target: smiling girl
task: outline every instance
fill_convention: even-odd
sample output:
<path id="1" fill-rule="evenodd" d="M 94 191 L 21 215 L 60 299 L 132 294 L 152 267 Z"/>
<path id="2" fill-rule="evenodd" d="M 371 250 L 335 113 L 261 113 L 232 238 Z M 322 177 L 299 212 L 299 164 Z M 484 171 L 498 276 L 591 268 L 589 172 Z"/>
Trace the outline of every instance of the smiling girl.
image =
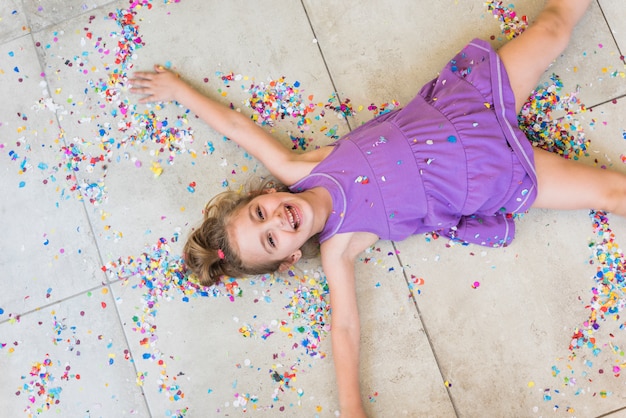
<path id="1" fill-rule="evenodd" d="M 453 238 L 488 246 L 509 245 L 514 236 L 514 222 L 510 214 L 524 212 L 532 207 L 568 209 L 600 209 L 626 216 L 626 175 L 562 159 L 543 150 L 533 149 L 517 125 L 517 114 L 547 67 L 565 49 L 574 27 L 589 6 L 590 0 L 549 0 L 535 22 L 524 33 L 495 52 L 486 41 L 473 40 L 449 62 L 437 78 L 426 84 L 406 107 L 380 116 L 349 133 L 331 146 L 300 154 L 288 150 L 248 118 L 200 94 L 172 72 L 157 65 L 153 72 L 138 72 L 132 82 L 133 92 L 144 95 L 140 102 L 176 101 L 187 107 L 217 131 L 236 142 L 268 168 L 278 181 L 290 187 L 266 185 L 245 193 L 224 192 L 207 204 L 203 224 L 191 234 L 183 254 L 187 265 L 206 286 L 216 283 L 222 276 L 238 276 L 286 270 L 318 245 L 328 284 L 332 311 L 332 344 L 342 416 L 364 416 L 359 384 L 359 346 L 360 330 L 356 298 L 354 264 L 358 255 L 380 239 L 400 240 L 414 234 L 435 231 Z"/>

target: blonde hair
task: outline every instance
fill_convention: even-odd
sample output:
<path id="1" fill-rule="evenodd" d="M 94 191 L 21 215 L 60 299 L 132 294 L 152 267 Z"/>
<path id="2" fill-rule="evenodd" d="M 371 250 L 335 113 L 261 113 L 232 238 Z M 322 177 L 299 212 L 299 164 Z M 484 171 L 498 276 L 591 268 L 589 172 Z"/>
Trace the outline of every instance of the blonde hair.
<path id="1" fill-rule="evenodd" d="M 208 202 L 204 210 L 204 217 L 201 225 L 192 231 L 184 247 L 183 254 L 186 267 L 190 272 L 196 275 L 202 285 L 209 286 L 215 284 L 224 276 L 233 277 L 271 273 L 276 272 L 284 260 L 272 261 L 257 265 L 248 265 L 244 264 L 237 250 L 237 246 L 231 243 L 228 231 L 231 218 L 240 209 L 256 197 L 272 189 L 279 191 L 289 191 L 287 187 L 270 178 L 255 186 L 249 181 L 241 192 L 229 190 L 218 194 Z M 316 256 L 319 252 L 318 234 L 308 240 L 300 249 L 304 258 L 311 258 Z"/>

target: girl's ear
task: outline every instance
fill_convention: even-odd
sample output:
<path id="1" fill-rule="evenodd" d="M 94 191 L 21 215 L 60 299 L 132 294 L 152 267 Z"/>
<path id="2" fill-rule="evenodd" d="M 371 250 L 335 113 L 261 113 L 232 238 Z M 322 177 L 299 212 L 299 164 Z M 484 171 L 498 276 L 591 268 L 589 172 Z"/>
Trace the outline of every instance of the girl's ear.
<path id="1" fill-rule="evenodd" d="M 280 272 L 284 272 L 288 270 L 293 265 L 298 262 L 302 255 L 302 251 L 298 250 L 292 254 L 284 261 L 280 264 L 278 271 Z"/>

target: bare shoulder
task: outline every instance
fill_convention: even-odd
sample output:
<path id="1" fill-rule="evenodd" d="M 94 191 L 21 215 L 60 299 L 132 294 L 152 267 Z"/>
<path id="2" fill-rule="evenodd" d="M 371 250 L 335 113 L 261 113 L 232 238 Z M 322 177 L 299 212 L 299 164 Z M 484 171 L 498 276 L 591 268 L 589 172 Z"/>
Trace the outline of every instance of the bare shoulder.
<path id="1" fill-rule="evenodd" d="M 300 154 L 298 154 L 302 160 L 305 160 L 311 162 L 318 163 L 325 159 L 332 151 L 335 148 L 332 146 L 325 146 L 317 149 Z"/>
<path id="2" fill-rule="evenodd" d="M 295 154 L 291 157 L 289 175 L 289 181 L 284 183 L 291 185 L 310 174 L 314 168 L 330 154 L 335 147 L 330 146 L 326 146 L 310 151 L 308 151 L 303 153 Z"/>
<path id="3" fill-rule="evenodd" d="M 321 246 L 322 259 L 323 263 L 328 262 L 335 262 L 341 260 L 347 260 L 354 261 L 358 255 L 378 241 L 379 237 L 375 234 L 367 232 L 352 232 L 350 233 L 343 233 L 337 234 L 325 241 Z"/>

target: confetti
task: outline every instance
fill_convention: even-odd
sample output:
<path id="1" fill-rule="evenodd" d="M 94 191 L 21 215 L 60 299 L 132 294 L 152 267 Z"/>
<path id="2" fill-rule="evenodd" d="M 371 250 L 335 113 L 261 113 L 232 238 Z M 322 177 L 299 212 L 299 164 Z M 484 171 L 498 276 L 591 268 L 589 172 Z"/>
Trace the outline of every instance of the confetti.
<path id="1" fill-rule="evenodd" d="M 586 107 L 576 98 L 576 93 L 562 94 L 563 85 L 559 77 L 553 74 L 550 78 L 550 82 L 546 82 L 531 93 L 530 99 L 523 107 L 518 118 L 520 128 L 534 145 L 569 159 L 578 159 L 583 156 L 587 155 L 587 150 L 590 143 L 581 127 L 580 122 L 573 116 L 586 111 Z M 553 120 L 554 111 L 562 111 L 566 113 L 565 118 Z"/>
<path id="2" fill-rule="evenodd" d="M 503 1 L 499 0 L 490 0 L 485 3 L 488 10 L 492 12 L 493 16 L 499 20 L 501 32 L 505 35 L 506 39 L 510 40 L 520 35 L 528 27 L 528 21 L 526 16 L 518 17 L 512 6 L 503 6 Z"/>

